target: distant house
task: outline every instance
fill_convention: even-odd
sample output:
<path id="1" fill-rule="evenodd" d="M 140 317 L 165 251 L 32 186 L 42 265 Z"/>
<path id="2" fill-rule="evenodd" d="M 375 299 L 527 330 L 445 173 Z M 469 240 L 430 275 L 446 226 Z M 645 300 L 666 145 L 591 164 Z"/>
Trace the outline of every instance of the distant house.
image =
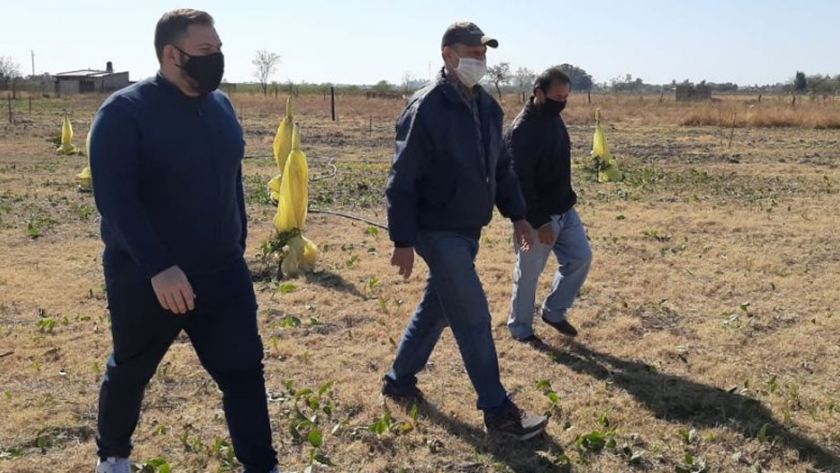
<path id="1" fill-rule="evenodd" d="M 102 93 L 115 91 L 129 85 L 129 72 L 114 72 L 112 63 L 108 61 L 105 70 L 94 70 L 90 69 L 80 70 L 58 73 L 53 76 L 55 89 L 56 96 L 65 96 L 83 93 Z"/>

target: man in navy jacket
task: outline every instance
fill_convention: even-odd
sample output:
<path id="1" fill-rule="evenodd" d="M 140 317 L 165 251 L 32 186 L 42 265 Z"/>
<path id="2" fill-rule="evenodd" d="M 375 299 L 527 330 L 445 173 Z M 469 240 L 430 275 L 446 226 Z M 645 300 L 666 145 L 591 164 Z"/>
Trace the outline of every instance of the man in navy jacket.
<path id="1" fill-rule="evenodd" d="M 445 65 L 437 81 L 428 85 L 414 96 L 398 121 L 395 156 L 387 187 L 389 231 L 395 246 L 392 262 L 407 279 L 413 270 L 415 250 L 425 261 L 430 269 L 424 295 L 403 336 L 393 366 L 384 379 L 383 394 L 394 399 L 421 402 L 423 398 L 415 377 L 425 366 L 444 328 L 448 325 L 456 338 L 467 372 L 478 395 L 478 408 L 483 410 L 486 430 L 506 433 L 524 441 L 542 432 L 547 424 L 547 417 L 526 414 L 511 401 L 500 381 L 498 361 L 491 329 L 491 317 L 486 297 L 474 265 L 482 229 L 491 221 L 494 203 L 503 215 L 514 222 L 515 240 L 526 249 L 530 241 L 530 228 L 525 220 L 524 202 L 502 140 L 503 112 L 497 103 L 477 83 L 486 72 L 486 47 L 497 47 L 499 42 L 487 36 L 473 23 L 458 22 L 448 28 L 441 42 Z"/>
<path id="2" fill-rule="evenodd" d="M 161 69 L 156 76 L 115 93 L 101 106 L 92 128 L 90 156 L 96 204 L 101 214 L 101 232 L 105 246 L 103 261 L 114 347 L 100 391 L 97 440 L 99 461 L 96 473 L 130 473 L 131 437 L 138 422 L 144 390 L 168 348 L 182 330 L 186 331 L 201 362 L 222 391 L 225 415 L 236 454 L 249 473 L 277 472 L 277 456 L 272 446 L 262 362 L 263 350 L 257 326 L 257 303 L 244 255 L 247 226 L 242 183 L 243 133 L 228 97 L 216 90 L 223 76 L 224 60 L 212 16 L 197 10 L 175 10 L 164 15 L 157 24 L 154 42 Z"/>

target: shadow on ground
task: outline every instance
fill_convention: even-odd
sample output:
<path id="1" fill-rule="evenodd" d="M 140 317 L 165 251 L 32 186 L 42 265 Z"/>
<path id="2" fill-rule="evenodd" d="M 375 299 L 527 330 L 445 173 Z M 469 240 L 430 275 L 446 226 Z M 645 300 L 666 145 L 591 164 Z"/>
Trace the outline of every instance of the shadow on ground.
<path id="1" fill-rule="evenodd" d="M 573 342 L 563 351 L 541 343 L 536 348 L 548 354 L 554 360 L 579 373 L 610 382 L 616 387 L 632 395 L 656 417 L 663 420 L 690 424 L 698 428 L 725 427 L 747 438 L 755 437 L 765 424 L 768 437 L 775 438 L 777 443 L 798 452 L 802 460 L 809 461 L 819 470 L 836 473 L 840 472 L 840 458 L 837 453 L 826 449 L 807 437 L 792 431 L 774 418 L 771 411 L 757 400 L 737 393 L 698 383 L 678 376 L 660 373 L 645 363 L 623 360 Z"/>

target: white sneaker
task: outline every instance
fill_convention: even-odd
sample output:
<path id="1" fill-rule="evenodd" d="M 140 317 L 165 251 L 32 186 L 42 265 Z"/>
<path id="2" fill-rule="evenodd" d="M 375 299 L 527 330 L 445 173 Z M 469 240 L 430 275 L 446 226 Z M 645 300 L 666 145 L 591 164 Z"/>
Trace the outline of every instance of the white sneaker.
<path id="1" fill-rule="evenodd" d="M 97 466 L 95 473 L 132 473 L 132 464 L 130 460 L 131 459 L 115 457 L 108 457 L 105 461 L 99 460 Z"/>

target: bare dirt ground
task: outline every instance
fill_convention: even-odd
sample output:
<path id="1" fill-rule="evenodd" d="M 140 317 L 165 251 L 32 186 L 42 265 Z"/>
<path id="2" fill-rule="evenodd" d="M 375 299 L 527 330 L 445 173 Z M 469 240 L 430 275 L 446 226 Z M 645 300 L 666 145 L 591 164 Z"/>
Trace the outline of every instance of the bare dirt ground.
<path id="1" fill-rule="evenodd" d="M 270 149 L 285 97 L 232 96 L 247 133 L 246 186 L 250 231 L 247 254 L 255 279 L 275 442 L 284 471 L 303 471 L 318 456 L 314 471 L 367 472 L 836 472 L 840 470 L 840 319 L 837 313 L 840 266 L 840 131 L 812 124 L 835 122 L 840 114 L 837 104 L 803 103 L 791 112 L 788 103 L 767 97 L 760 105 L 739 97 L 712 104 L 679 104 L 654 98 L 576 97 L 566 115 L 574 145 L 574 182 L 595 258 L 591 274 L 570 317 L 582 334 L 572 343 L 541 324 L 536 328 L 547 344 L 541 350 L 512 341 L 505 327 L 511 287 L 513 257 L 509 224 L 498 217 L 485 231 L 477 266 L 490 300 L 503 381 L 521 406 L 553 414 L 547 434 L 523 445 L 484 435 L 480 413 L 452 335 L 445 333 L 419 383 L 431 403 L 413 412 L 379 398 L 380 379 L 392 360 L 402 330 L 422 293 L 424 265 L 405 283 L 390 266 L 388 233 L 364 223 L 312 212 L 304 233 L 322 249 L 315 272 L 289 281 L 271 281 L 259 247 L 271 236 L 273 211 L 264 185 L 276 172 Z M 78 192 L 74 180 L 86 158 L 56 156 L 54 143 L 64 112 L 74 121 L 77 146 L 83 143 L 92 115 L 104 97 L 35 100 L 31 114 L 25 101 L 16 102 L 16 124 L 0 124 L 0 413 L 0 472 L 93 471 L 97 392 L 111 343 L 101 267 L 98 216 L 91 195 Z M 312 172 L 310 207 L 346 212 L 385 224 L 383 192 L 393 145 L 393 125 L 403 102 L 339 96 L 339 122 L 329 120 L 329 102 L 322 96 L 299 97 L 296 111 Z M 135 441 L 134 461 L 148 471 L 162 471 L 164 460 L 175 472 L 238 471 L 231 457 L 219 394 L 184 337 L 173 346 L 149 387 Z M 589 167 L 593 107 L 601 107 L 609 141 L 627 178 L 621 183 L 597 184 Z M 781 114 L 794 123 L 802 113 L 802 126 L 758 128 L 749 116 Z M 516 98 L 508 97 L 508 121 L 517 113 Z M 539 297 L 545 296 L 551 277 L 544 274 Z"/>

